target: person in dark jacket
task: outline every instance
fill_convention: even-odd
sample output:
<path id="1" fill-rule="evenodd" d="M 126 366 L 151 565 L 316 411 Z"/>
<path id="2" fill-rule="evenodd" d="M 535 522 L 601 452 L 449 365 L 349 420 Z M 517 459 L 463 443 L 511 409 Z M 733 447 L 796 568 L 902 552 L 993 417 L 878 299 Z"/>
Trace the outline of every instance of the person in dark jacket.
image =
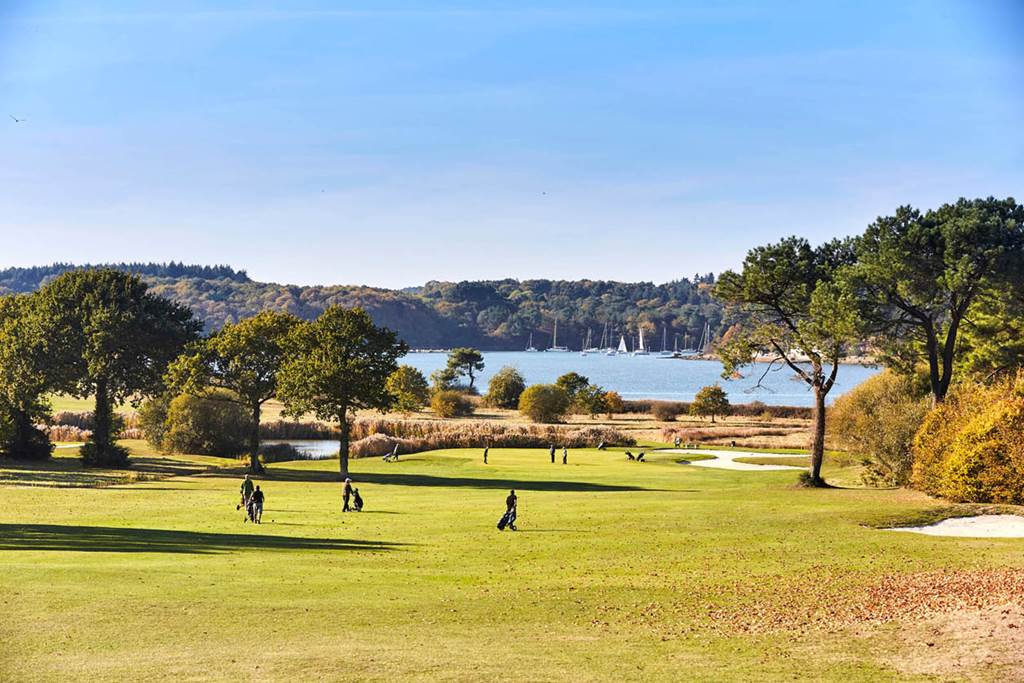
<path id="1" fill-rule="evenodd" d="M 343 512 L 347 512 L 351 511 L 350 502 L 353 488 L 351 478 L 346 478 L 344 483 L 343 494 Z"/>
<path id="2" fill-rule="evenodd" d="M 552 445 L 554 444 L 550 445 L 550 453 L 551 463 L 554 464 L 555 462 L 555 453 L 556 449 L 554 445 Z"/>
<path id="3" fill-rule="evenodd" d="M 567 464 L 567 447 L 563 446 L 562 453 L 562 463 L 563 465 Z"/>
<path id="4" fill-rule="evenodd" d="M 485 447 L 483 453 L 483 463 L 486 465 L 488 462 L 488 457 L 489 447 Z"/>
<path id="5" fill-rule="evenodd" d="M 248 521 L 249 516 L 248 513 L 250 498 L 254 489 L 254 484 L 249 475 L 246 474 L 240 487 L 241 500 L 240 504 L 236 506 L 236 510 L 243 509 L 245 510 L 245 516 L 242 521 Z"/>
<path id="6" fill-rule="evenodd" d="M 261 491 L 260 486 L 257 485 L 250 498 L 250 519 L 256 524 L 261 524 L 262 515 L 264 503 L 264 493 Z"/>
<path id="7" fill-rule="evenodd" d="M 510 490 L 510 494 L 506 497 L 506 514 L 508 517 L 508 528 L 513 531 L 518 531 L 515 523 L 517 515 L 517 502 L 518 500 L 514 490 Z"/>

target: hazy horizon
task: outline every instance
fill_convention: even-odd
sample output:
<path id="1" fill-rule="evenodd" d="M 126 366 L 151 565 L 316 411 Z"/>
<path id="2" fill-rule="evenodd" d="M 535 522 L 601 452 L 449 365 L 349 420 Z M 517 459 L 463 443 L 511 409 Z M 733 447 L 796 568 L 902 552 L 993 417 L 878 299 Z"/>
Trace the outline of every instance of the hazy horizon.
<path id="1" fill-rule="evenodd" d="M 97 0 L 87 3 L 11 1 L 0 8 L 0 225 L 2 266 L 115 261 L 223 263 L 246 270 L 254 280 L 292 284 L 361 284 L 391 288 L 418 286 L 429 280 L 574 279 L 663 282 L 738 267 L 748 248 L 795 233 L 816 242 L 859 232 L 876 217 L 908 203 L 925 209 L 962 197 L 1024 195 L 1024 131 L 1021 127 L 1024 8 L 1012 1 L 865 2 L 852 6 L 734 2 L 711 7 L 677 2 L 440 5 L 406 0 L 390 4 L 309 2 L 300 9 L 275 10 L 260 2 L 155 1 L 142 10 L 128 2 Z"/>

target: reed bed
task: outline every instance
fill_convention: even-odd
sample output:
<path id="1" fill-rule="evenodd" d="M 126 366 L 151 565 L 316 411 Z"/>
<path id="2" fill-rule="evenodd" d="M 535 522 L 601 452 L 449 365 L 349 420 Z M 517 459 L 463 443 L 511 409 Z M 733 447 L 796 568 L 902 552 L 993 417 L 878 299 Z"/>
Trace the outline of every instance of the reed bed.
<path id="1" fill-rule="evenodd" d="M 634 445 L 636 440 L 616 429 L 598 426 L 572 427 L 552 425 L 503 424 L 485 421 L 424 421 L 381 418 L 358 418 L 352 422 L 350 454 L 354 457 L 380 456 L 392 452 L 397 444 L 399 455 L 446 448 L 481 448 L 487 446 L 498 448 L 533 448 L 553 445 L 573 448 L 594 447 L 602 442 L 608 445 Z M 321 423 L 302 423 L 279 421 L 261 425 L 261 437 L 269 439 L 338 439 L 340 435 L 338 428 Z"/>
<path id="2" fill-rule="evenodd" d="M 812 409 L 808 407 L 790 406 L 770 406 L 758 401 L 747 404 L 733 404 L 729 413 L 733 416 L 763 418 L 761 419 L 793 418 L 810 419 L 812 415 Z M 640 399 L 623 401 L 623 413 L 637 413 L 652 414 L 656 406 L 663 410 L 674 410 L 675 414 L 682 415 L 689 414 L 691 403 L 685 402 Z"/>

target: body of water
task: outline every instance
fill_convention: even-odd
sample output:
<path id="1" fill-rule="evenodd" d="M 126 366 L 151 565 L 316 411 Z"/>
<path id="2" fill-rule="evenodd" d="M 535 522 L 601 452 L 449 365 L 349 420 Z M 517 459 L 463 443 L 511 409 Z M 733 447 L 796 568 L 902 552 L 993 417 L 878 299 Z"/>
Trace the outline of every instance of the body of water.
<path id="1" fill-rule="evenodd" d="M 311 460 L 327 459 L 337 457 L 339 452 L 339 442 L 336 438 L 335 440 L 264 440 L 260 442 L 264 445 L 289 444 L 301 453 L 304 458 Z"/>
<path id="2" fill-rule="evenodd" d="M 552 383 L 563 373 L 576 372 L 589 378 L 591 382 L 619 393 L 625 399 L 648 399 L 690 401 L 703 386 L 718 383 L 725 389 L 731 402 L 737 404 L 758 401 L 773 405 L 812 406 L 813 395 L 806 384 L 787 367 L 779 367 L 769 372 L 762 383 L 764 388 L 754 388 L 768 364 L 759 364 L 746 368 L 742 379 L 722 380 L 722 365 L 718 361 L 669 359 L 656 356 L 609 356 L 599 353 L 582 356 L 577 352 L 562 353 L 544 352 L 486 352 L 484 356 L 485 368 L 476 378 L 474 384 L 484 393 L 490 377 L 504 366 L 514 367 L 522 374 L 527 384 Z M 842 365 L 839 369 L 836 385 L 829 394 L 830 401 L 876 373 L 880 369 L 854 365 Z M 448 356 L 443 353 L 413 352 L 399 361 L 417 368 L 427 376 L 446 365 Z"/>

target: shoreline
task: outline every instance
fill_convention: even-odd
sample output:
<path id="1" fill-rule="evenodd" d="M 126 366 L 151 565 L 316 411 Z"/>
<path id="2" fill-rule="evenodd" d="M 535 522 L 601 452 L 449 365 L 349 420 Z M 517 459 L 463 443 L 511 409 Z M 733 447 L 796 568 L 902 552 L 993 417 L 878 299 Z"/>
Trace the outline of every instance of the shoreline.
<path id="1" fill-rule="evenodd" d="M 648 357 L 656 358 L 660 360 L 711 361 L 722 362 L 718 354 L 691 354 L 668 356 L 661 356 L 656 353 L 651 353 Z M 877 367 L 881 365 L 880 361 L 870 356 L 850 356 L 840 361 L 840 365 L 857 365 L 865 367 Z M 410 349 L 409 354 L 445 354 L 450 353 L 450 349 Z M 485 350 L 481 349 L 481 353 L 485 354 L 492 353 L 524 353 L 527 351 L 520 349 L 497 349 Z M 756 356 L 753 361 L 759 363 L 766 363 L 776 359 L 770 356 Z M 797 361 L 799 363 L 806 363 L 810 361 L 805 358 Z M 579 354 L 579 351 L 571 351 L 570 354 Z M 547 351 L 539 350 L 535 353 L 544 353 Z M 628 357 L 631 354 L 620 354 Z"/>

